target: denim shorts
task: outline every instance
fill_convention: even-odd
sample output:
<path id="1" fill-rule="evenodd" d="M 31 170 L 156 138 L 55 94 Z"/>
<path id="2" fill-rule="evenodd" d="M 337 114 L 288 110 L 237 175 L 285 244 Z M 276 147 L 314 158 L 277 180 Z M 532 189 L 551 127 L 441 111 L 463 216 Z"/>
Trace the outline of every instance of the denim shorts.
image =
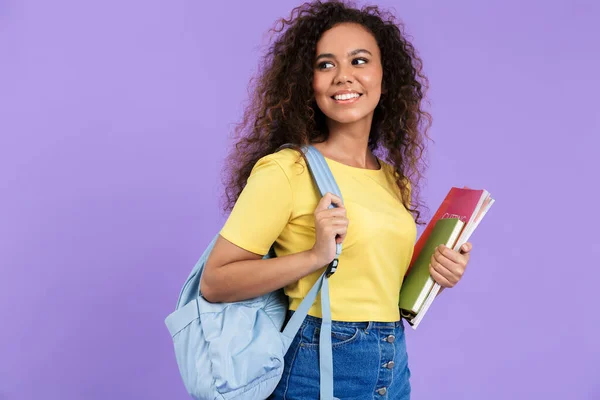
<path id="1" fill-rule="evenodd" d="M 364 400 L 368 399 L 379 400 L 409 400 L 411 388 L 409 383 L 410 373 L 407 356 L 403 321 L 394 322 L 344 322 L 332 321 L 332 333 L 334 388 L 334 397 L 343 400 Z M 319 345 L 320 319 L 308 315 L 297 333 L 285 357 L 285 367 L 282 378 L 270 399 L 279 400 L 319 400 Z"/>

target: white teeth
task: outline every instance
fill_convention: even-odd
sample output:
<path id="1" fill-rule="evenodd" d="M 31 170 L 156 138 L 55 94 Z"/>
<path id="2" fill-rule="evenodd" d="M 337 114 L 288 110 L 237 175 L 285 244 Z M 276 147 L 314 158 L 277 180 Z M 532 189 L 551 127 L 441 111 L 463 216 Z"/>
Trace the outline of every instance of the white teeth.
<path id="1" fill-rule="evenodd" d="M 334 96 L 335 100 L 348 100 L 354 98 L 356 98 L 360 96 L 358 93 L 352 93 L 350 94 L 343 94 Z"/>

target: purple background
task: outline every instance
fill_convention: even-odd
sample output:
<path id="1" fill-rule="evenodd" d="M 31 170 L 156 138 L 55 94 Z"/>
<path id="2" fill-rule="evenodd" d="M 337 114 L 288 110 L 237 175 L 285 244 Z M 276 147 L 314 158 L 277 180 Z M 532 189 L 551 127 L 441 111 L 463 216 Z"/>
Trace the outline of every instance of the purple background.
<path id="1" fill-rule="evenodd" d="M 179 290 L 195 261 L 226 217 L 218 212 L 219 174 L 232 125 L 239 120 L 248 82 L 274 19 L 287 15 L 296 2 L 286 0 L 218 2 L 149 0 L 88 2 L 4 0 L 0 7 L 0 399 L 186 399 L 163 318 L 174 308 Z M 395 7 L 421 53 L 432 88 L 429 93 L 434 121 L 426 198 L 432 213 L 451 185 L 487 188 L 498 200 L 472 239 L 475 246 L 468 272 L 458 287 L 442 294 L 417 332 L 407 330 L 415 399 L 600 399 L 599 343 L 598 273 L 597 205 L 600 68 L 599 2 L 589 1 L 386 1 L 379 4 Z"/>

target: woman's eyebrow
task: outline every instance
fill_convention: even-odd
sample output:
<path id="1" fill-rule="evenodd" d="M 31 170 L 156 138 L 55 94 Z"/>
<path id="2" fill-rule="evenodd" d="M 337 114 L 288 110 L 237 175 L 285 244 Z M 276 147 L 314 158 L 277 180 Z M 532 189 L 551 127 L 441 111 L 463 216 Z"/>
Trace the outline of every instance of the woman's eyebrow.
<path id="1" fill-rule="evenodd" d="M 348 56 L 352 56 L 356 55 L 360 53 L 366 53 L 370 55 L 372 55 L 372 54 L 369 50 L 363 49 L 356 49 L 348 53 Z M 316 57 L 316 61 L 317 61 L 323 58 L 335 58 L 335 56 L 331 53 L 322 53 Z"/>

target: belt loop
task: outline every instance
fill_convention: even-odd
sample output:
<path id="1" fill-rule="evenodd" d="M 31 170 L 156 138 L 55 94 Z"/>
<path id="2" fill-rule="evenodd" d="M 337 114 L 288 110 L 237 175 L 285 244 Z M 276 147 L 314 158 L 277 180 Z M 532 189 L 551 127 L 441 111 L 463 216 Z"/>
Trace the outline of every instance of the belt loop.
<path id="1" fill-rule="evenodd" d="M 372 325 L 372 323 L 373 322 L 369 321 L 367 327 L 365 329 L 365 334 L 368 334 L 370 329 Z"/>

